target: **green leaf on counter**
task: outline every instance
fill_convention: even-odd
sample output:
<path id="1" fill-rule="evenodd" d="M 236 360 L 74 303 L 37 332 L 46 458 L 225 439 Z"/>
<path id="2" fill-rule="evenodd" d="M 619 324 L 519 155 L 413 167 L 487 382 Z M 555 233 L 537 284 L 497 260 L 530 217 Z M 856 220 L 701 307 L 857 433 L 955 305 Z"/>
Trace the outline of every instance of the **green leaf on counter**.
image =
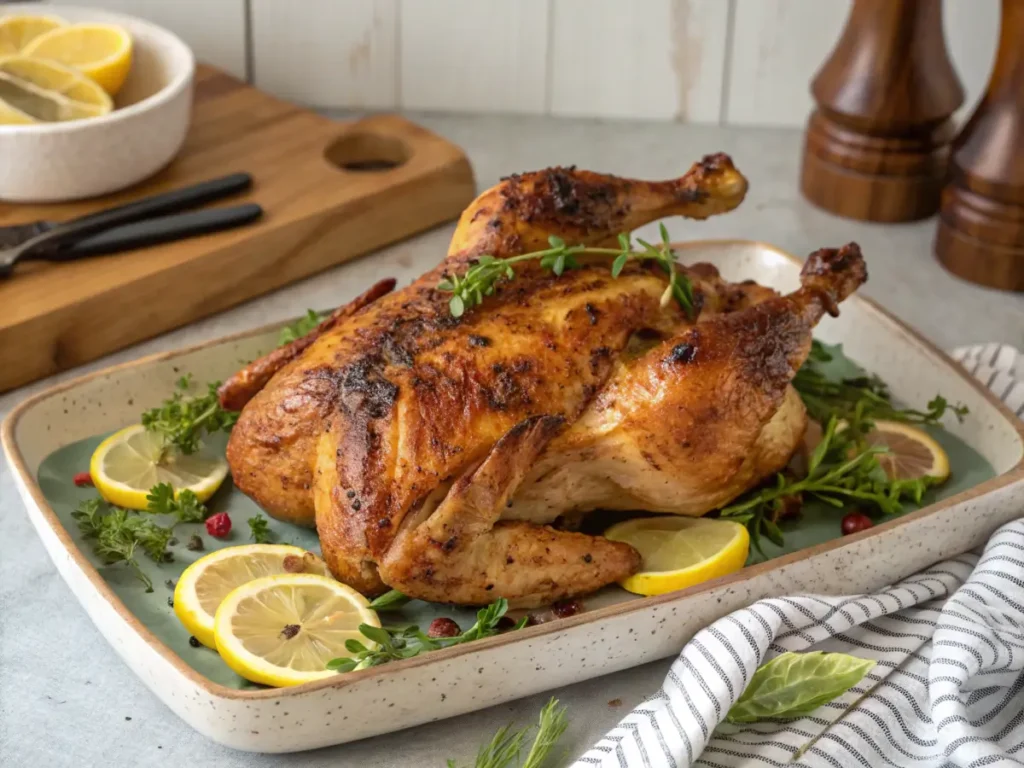
<path id="1" fill-rule="evenodd" d="M 818 651 L 806 653 L 787 652 L 759 667 L 746 689 L 727 715 L 727 721 L 733 723 L 750 723 L 769 718 L 791 719 L 806 715 L 856 686 L 874 666 L 875 662 L 840 653 L 826 653 Z"/>

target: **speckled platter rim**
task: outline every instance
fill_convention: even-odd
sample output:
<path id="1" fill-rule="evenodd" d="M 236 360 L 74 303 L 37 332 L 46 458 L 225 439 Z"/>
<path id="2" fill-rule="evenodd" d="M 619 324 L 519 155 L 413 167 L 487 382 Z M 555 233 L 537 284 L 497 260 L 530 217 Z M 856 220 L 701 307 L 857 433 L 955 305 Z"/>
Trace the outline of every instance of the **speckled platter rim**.
<path id="1" fill-rule="evenodd" d="M 13 409 L 0 427 L 0 441 L 13 468 L 45 520 L 69 556 L 90 581 L 92 587 L 142 639 L 180 675 L 215 698 L 249 701 L 281 699 L 328 688 L 339 689 L 373 678 L 403 675 L 403 671 L 551 634 L 609 618 L 623 616 L 738 583 L 818 555 L 889 533 L 905 524 L 1024 481 L 1024 455 L 1006 471 L 963 492 L 860 533 L 833 540 L 742 569 L 736 573 L 677 592 L 636 599 L 510 633 L 384 665 L 294 687 L 258 690 L 237 690 L 215 683 L 190 667 L 131 613 L 75 544 L 48 503 L 16 443 L 15 432 L 20 418 L 37 404 L 95 379 L 157 362 L 170 360 L 199 350 L 267 333 L 280 327 L 279 322 L 183 348 L 151 355 L 93 372 L 49 388 L 26 399 Z M 976 393 L 998 411 L 1024 444 L 1024 424 L 1001 401 L 940 349 L 870 299 L 856 295 L 848 299 L 865 305 L 889 325 L 892 332 L 923 348 L 947 364 L 949 374 L 963 379 Z M 733 245 L 759 248 L 799 266 L 803 261 L 771 244 L 740 239 L 694 240 L 672 246 L 680 251 Z"/>

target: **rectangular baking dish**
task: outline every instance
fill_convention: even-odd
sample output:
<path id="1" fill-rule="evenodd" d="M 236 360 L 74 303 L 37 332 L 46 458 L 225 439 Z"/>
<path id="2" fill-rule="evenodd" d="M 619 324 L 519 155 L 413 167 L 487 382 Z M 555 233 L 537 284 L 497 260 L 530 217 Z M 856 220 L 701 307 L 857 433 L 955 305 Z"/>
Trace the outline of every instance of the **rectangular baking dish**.
<path id="1" fill-rule="evenodd" d="M 937 392 L 969 406 L 971 416 L 961 424 L 948 424 L 950 431 L 982 455 L 996 476 L 943 500 L 862 533 L 801 550 L 684 591 L 648 598 L 587 600 L 589 610 L 572 617 L 406 660 L 290 689 L 238 690 L 213 682 L 188 665 L 126 608 L 49 506 L 36 478 L 42 460 L 61 446 L 135 422 L 141 410 L 165 398 L 182 370 L 192 371 L 199 380 L 222 379 L 275 343 L 278 325 L 119 365 L 54 387 L 22 402 L 3 423 L 2 441 L 30 517 L 60 573 L 106 639 L 143 682 L 182 719 L 213 740 L 240 750 L 287 753 L 355 740 L 453 716 L 674 655 L 697 630 L 721 616 L 763 597 L 799 592 L 848 593 L 874 590 L 935 562 L 979 545 L 1001 524 L 1019 515 L 1024 499 L 1024 425 L 991 394 L 937 348 L 869 300 L 855 296 L 843 303 L 841 317 L 822 322 L 816 334 L 827 343 L 842 343 L 846 354 L 869 370 L 883 375 L 898 401 L 924 403 Z M 679 245 L 683 262 L 710 261 L 730 280 L 751 279 L 787 292 L 797 286 L 801 261 L 766 244 L 747 241 L 704 241 Z"/>

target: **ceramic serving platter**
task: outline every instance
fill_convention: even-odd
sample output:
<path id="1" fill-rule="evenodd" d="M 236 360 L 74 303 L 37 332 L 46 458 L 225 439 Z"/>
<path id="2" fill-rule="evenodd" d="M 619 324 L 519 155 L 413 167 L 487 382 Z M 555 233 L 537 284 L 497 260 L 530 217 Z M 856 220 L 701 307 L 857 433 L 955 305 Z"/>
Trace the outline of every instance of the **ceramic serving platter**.
<path id="1" fill-rule="evenodd" d="M 938 436 L 950 453 L 954 476 L 950 484 L 926 497 L 926 505 L 854 536 L 830 538 L 835 521 L 806 521 L 787 533 L 787 549 L 767 551 L 769 558 L 730 576 L 667 595 L 640 599 L 614 587 L 588 600 L 582 614 L 438 652 L 290 689 L 265 689 L 245 684 L 225 667 L 213 651 L 191 648 L 167 604 L 163 580 L 176 576 L 192 554 L 175 548 L 176 565 L 146 565 L 156 590 L 148 595 L 124 568 L 100 567 L 69 518 L 76 502 L 92 494 L 69 483 L 69 472 L 81 470 L 100 437 L 137 420 L 142 410 L 163 401 L 184 372 L 201 381 L 222 379 L 276 344 L 277 325 L 93 373 L 38 394 L 15 408 L 3 425 L 2 440 L 31 519 L 56 566 L 101 632 L 142 681 L 178 715 L 206 736 L 237 749 L 265 752 L 298 751 L 354 740 L 453 716 L 676 654 L 686 640 L 707 623 L 763 597 L 805 591 L 843 594 L 877 589 L 933 562 L 980 545 L 996 527 L 1018 515 L 1024 500 L 1024 424 L 944 354 L 869 300 L 855 296 L 843 303 L 840 318 L 824 320 L 815 334 L 826 343 L 842 344 L 845 355 L 886 380 L 898 402 L 922 405 L 938 392 L 969 407 L 970 416 Z M 683 260 L 713 262 L 729 280 L 751 279 L 787 291 L 797 287 L 800 261 L 770 246 L 749 241 L 708 241 L 680 245 Z M 230 545 L 245 542 L 244 518 L 256 508 L 233 488 L 224 488 L 210 504 L 229 510 L 237 528 Z M 315 547 L 313 534 L 275 523 L 277 539 Z"/>

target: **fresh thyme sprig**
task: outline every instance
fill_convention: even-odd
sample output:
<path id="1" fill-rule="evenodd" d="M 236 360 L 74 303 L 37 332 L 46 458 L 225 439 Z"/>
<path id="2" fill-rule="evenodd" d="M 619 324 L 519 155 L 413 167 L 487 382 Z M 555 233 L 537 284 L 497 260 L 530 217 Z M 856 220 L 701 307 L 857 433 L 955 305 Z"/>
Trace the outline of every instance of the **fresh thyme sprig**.
<path id="1" fill-rule="evenodd" d="M 774 486 L 755 489 L 721 510 L 720 516 L 746 524 L 751 534 L 752 545 L 763 555 L 759 539 L 762 534 L 781 547 L 783 543 L 782 533 L 772 517 L 790 497 L 808 495 L 834 507 L 842 508 L 850 502 L 877 509 L 887 515 L 899 513 L 905 500 L 920 503 L 925 491 L 937 483 L 936 478 L 928 477 L 889 480 L 876 457 L 887 449 L 877 446 L 861 447 L 854 429 L 838 430 L 839 418 L 834 415 L 829 419 L 820 442 L 809 459 L 806 477 L 794 478 L 778 473 Z"/>
<path id="2" fill-rule="evenodd" d="M 560 706 L 557 699 L 553 698 L 542 709 L 536 726 L 537 732 L 531 747 L 520 768 L 544 768 L 554 747 L 565 731 L 568 725 L 565 707 Z M 526 739 L 533 727 L 528 727 L 517 730 L 510 724 L 499 729 L 489 743 L 481 747 L 471 768 L 509 768 L 519 758 Z M 456 762 L 450 758 L 447 762 L 447 768 L 457 768 Z"/>
<path id="3" fill-rule="evenodd" d="M 429 637 L 416 625 L 384 628 L 361 624 L 358 629 L 370 642 L 369 646 L 355 639 L 346 640 L 345 647 L 353 656 L 333 659 L 326 664 L 328 669 L 343 672 L 368 668 L 392 661 L 414 657 L 424 652 L 437 650 L 498 634 L 498 623 L 508 610 L 508 603 L 503 597 L 478 611 L 476 623 L 469 629 L 456 636 L 435 638 Z M 526 624 L 528 618 L 524 617 L 512 627 L 517 630 Z"/>
<path id="4" fill-rule="evenodd" d="M 283 346 L 306 335 L 316 328 L 329 313 L 321 313 L 311 309 L 307 309 L 306 314 L 295 321 L 283 327 L 279 333 L 278 342 L 278 346 Z"/>
<path id="5" fill-rule="evenodd" d="M 437 286 L 439 290 L 452 293 L 449 305 L 451 315 L 461 317 L 466 310 L 483 303 L 484 298 L 493 294 L 500 279 L 513 280 L 515 276 L 513 265 L 527 261 L 539 261 L 541 267 L 560 277 L 565 270 L 579 268 L 578 255 L 601 255 L 614 257 L 611 268 L 612 277 L 618 277 L 629 260 L 641 261 L 652 260 L 659 264 L 668 276 L 668 283 L 661 300 L 663 307 L 674 299 L 683 308 L 690 320 L 694 320 L 697 314 L 692 285 L 686 275 L 678 270 L 667 229 L 660 224 L 661 245 L 656 246 L 637 238 L 642 250 L 634 250 L 630 234 L 622 233 L 618 236 L 619 248 L 600 248 L 581 245 L 567 245 L 563 239 L 553 235 L 548 240 L 550 248 L 501 259 L 488 254 L 480 255 L 463 275 L 446 275 Z"/>
<path id="6" fill-rule="evenodd" d="M 142 413 L 141 422 L 146 429 L 162 437 L 168 450 L 175 449 L 184 454 L 191 454 L 198 450 L 203 435 L 224 431 L 230 431 L 238 419 L 238 413 L 221 409 L 217 394 L 218 382 L 207 384 L 207 393 L 200 395 L 188 395 L 192 387 L 191 374 L 176 381 L 176 391 L 159 406 Z"/>

